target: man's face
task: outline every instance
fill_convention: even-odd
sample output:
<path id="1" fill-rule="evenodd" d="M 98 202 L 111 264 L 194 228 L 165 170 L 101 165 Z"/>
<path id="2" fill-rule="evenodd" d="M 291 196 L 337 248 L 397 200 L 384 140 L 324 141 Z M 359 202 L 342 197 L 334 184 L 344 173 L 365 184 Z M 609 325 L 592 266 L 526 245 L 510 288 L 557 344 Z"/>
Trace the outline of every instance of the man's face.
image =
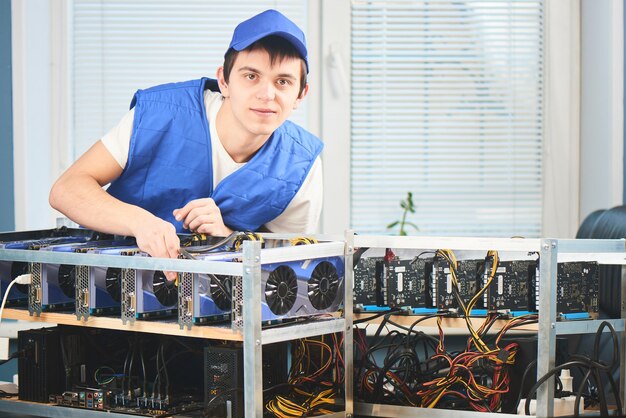
<path id="1" fill-rule="evenodd" d="M 255 135 L 269 136 L 286 120 L 304 97 L 307 91 L 307 87 L 299 98 L 299 93 L 301 73 L 301 60 L 296 58 L 285 58 L 281 61 L 276 61 L 271 66 L 269 54 L 263 50 L 241 51 L 236 58 L 227 85 L 223 77 L 223 71 L 218 71 L 222 93 L 229 103 L 235 123 L 245 132 Z"/>

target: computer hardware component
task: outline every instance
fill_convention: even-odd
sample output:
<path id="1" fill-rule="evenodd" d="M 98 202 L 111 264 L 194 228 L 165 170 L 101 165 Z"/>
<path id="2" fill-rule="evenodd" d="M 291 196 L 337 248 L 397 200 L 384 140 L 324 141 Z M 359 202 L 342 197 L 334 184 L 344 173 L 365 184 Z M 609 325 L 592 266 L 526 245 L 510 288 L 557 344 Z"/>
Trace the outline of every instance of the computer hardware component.
<path id="1" fill-rule="evenodd" d="M 454 271 L 458 285 L 458 287 L 455 287 L 450 266 L 447 260 L 439 256 L 435 256 L 433 270 L 433 280 L 432 284 L 434 300 L 433 301 L 435 307 L 440 311 L 447 311 L 459 309 L 456 292 L 466 305 L 471 300 L 482 287 L 482 274 L 484 267 L 484 260 L 460 260 Z M 482 303 L 477 303 L 474 308 L 482 308 Z"/>
<path id="2" fill-rule="evenodd" d="M 557 264 L 557 314 L 560 319 L 585 319 L 597 317 L 599 308 L 598 304 L 599 286 L 599 267 L 597 262 L 566 262 Z M 538 311 L 539 306 L 540 282 L 540 275 L 537 273 L 536 278 L 532 283 L 531 294 L 531 311 Z"/>
<path id="3" fill-rule="evenodd" d="M 519 260 L 515 261 L 499 261 L 496 273 L 486 291 L 484 297 L 486 309 L 490 311 L 495 311 L 517 313 L 525 313 L 530 311 L 530 296 L 531 282 L 535 280 L 537 265 L 537 260 Z M 485 276 L 490 270 L 490 268 L 486 268 Z M 488 277 L 485 277 L 485 285 L 487 282 Z"/>
<path id="4" fill-rule="evenodd" d="M 383 273 L 383 257 L 361 257 L 355 268 L 353 273 L 354 277 L 353 284 L 353 301 L 355 310 L 375 310 L 376 308 L 384 305 L 381 282 Z"/>
<path id="5" fill-rule="evenodd" d="M 243 379 L 243 350 L 241 344 L 232 346 L 209 346 L 204 348 L 204 374 L 205 416 L 218 417 L 231 417 L 235 418 L 244 416 Z M 263 367 L 263 389 L 271 388 L 287 381 L 288 348 L 287 344 L 269 344 L 262 347 Z"/>
<path id="6" fill-rule="evenodd" d="M 231 319 L 232 305 L 232 286 L 236 278 L 232 276 L 206 273 L 182 273 L 179 280 L 178 295 L 179 324 L 182 328 L 186 326 L 189 327 L 193 324 L 199 324 L 227 320 Z M 205 253 L 188 253 L 187 257 L 192 257 L 197 260 L 230 262 L 234 257 L 241 257 L 240 253 L 229 251 L 216 251 Z"/>
<path id="7" fill-rule="evenodd" d="M 49 263 L 41 265 L 41 276 L 40 293 L 38 289 L 38 283 L 33 282 L 34 287 L 41 296 L 40 304 L 35 304 L 31 308 L 37 313 L 44 311 L 64 309 L 69 309 L 86 305 L 88 295 L 85 291 L 89 276 L 88 267 L 66 264 L 54 264 Z M 108 248 L 126 244 L 131 246 L 134 242 L 130 240 L 97 240 L 88 242 L 51 245 L 41 250 L 45 251 L 85 253 L 100 248 Z M 77 285 L 80 290 L 77 294 Z"/>
<path id="8" fill-rule="evenodd" d="M 129 321 L 134 322 L 135 319 L 146 319 L 159 316 L 172 316 L 177 314 L 178 308 L 178 289 L 176 281 L 168 281 L 163 271 L 147 270 L 123 269 L 122 274 L 121 305 L 121 314 L 123 322 Z M 144 258 L 147 254 L 140 252 L 132 256 Z M 113 276 L 116 273 L 111 272 Z"/>
<path id="9" fill-rule="evenodd" d="M 263 292 L 262 305 L 262 321 L 272 321 L 281 320 L 337 311 L 343 299 L 344 263 L 343 257 L 328 257 L 280 263 L 262 264 L 262 278 L 261 287 Z"/>
<path id="10" fill-rule="evenodd" d="M 43 328 L 38 329 L 18 331 L 18 350 L 23 350 L 24 354 L 18 359 L 18 375 L 19 379 L 18 396 L 20 400 L 39 402 L 47 402 L 51 394 L 64 392 L 65 383 L 65 375 L 61 358 L 59 334 L 57 328 Z"/>
<path id="11" fill-rule="evenodd" d="M 83 242 L 88 238 L 84 236 L 54 236 L 52 237 L 44 237 L 19 241 L 12 241 L 0 242 L 0 248 L 5 249 L 30 250 L 38 250 L 53 245 L 68 243 L 78 243 Z M 18 276 L 30 272 L 30 263 L 19 261 L 0 261 L 0 297 L 3 297 L 9 284 Z M 29 289 L 28 285 L 16 284 L 11 289 L 7 299 L 7 306 L 27 305 L 29 298 Z M 48 235 L 51 231 L 46 231 L 40 235 Z M 33 237 L 37 235 L 33 232 Z M 1 239 L 4 234 L 0 234 Z M 20 236 L 18 235 L 8 235 L 11 236 Z"/>
<path id="12" fill-rule="evenodd" d="M 86 319 L 91 315 L 99 315 L 116 313 L 119 314 L 120 308 L 122 281 L 122 269 L 114 267 L 90 266 L 76 266 L 76 314 L 79 319 Z M 133 255 L 139 252 L 133 241 L 127 241 L 125 242 L 115 242 L 110 244 L 127 244 L 124 246 L 114 247 L 83 247 L 78 250 L 80 252 L 116 256 Z"/>
<path id="13" fill-rule="evenodd" d="M 430 275 L 427 266 L 431 265 L 426 258 L 415 258 L 412 260 L 402 260 L 397 257 L 384 263 L 386 284 L 384 294 L 386 305 L 392 308 L 399 307 L 422 308 L 427 308 L 427 297 L 428 293 L 427 288 L 430 284 Z"/>

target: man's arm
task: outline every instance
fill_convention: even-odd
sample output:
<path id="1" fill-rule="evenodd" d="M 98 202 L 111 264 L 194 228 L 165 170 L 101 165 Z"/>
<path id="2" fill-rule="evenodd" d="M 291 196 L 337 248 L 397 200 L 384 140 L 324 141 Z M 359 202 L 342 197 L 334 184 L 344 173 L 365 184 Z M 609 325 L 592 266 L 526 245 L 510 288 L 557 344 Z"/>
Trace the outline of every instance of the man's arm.
<path id="1" fill-rule="evenodd" d="M 173 225 L 153 215 L 149 212 L 137 206 L 125 203 L 109 195 L 102 187 L 121 175 L 123 169 L 100 140 L 98 141 L 65 172 L 54 184 L 49 195 L 50 205 L 84 227 L 113 234 L 134 236 L 140 249 L 155 257 L 177 257 L 180 243 Z"/>

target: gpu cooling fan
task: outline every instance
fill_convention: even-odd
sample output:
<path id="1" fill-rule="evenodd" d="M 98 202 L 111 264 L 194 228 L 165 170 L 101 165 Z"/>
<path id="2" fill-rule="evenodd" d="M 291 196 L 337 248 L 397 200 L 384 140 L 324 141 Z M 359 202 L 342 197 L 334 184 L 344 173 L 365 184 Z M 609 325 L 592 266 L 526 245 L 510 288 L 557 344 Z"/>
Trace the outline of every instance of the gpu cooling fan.
<path id="1" fill-rule="evenodd" d="M 183 283 L 179 293 L 185 294 L 189 292 L 193 292 L 193 323 L 202 323 L 229 320 L 232 310 L 232 290 L 235 277 L 229 275 L 211 274 L 200 273 L 202 274 L 185 275 L 190 281 L 193 276 L 193 283 L 186 281 Z M 200 260 L 226 262 L 231 261 L 236 253 L 229 251 L 217 251 L 212 253 L 198 254 L 194 257 Z"/>
<path id="2" fill-rule="evenodd" d="M 11 280 L 21 275 L 29 273 L 29 263 L 15 261 L 11 263 Z M 18 284 L 16 283 L 13 287 L 20 293 L 27 297 L 28 293 L 28 284 Z"/>
<path id="3" fill-rule="evenodd" d="M 281 265 L 270 273 L 265 286 L 265 298 L 268 306 L 272 313 L 276 315 L 284 315 L 291 310 L 296 301 L 298 293 L 298 281 L 295 271 L 290 267 L 286 265 Z"/>
<path id="4" fill-rule="evenodd" d="M 336 269 L 331 263 L 324 261 L 316 266 L 308 283 L 308 296 L 314 308 L 321 310 L 326 309 L 331 306 L 337 295 L 337 291 L 339 287 L 339 277 Z"/>
<path id="5" fill-rule="evenodd" d="M 76 283 L 76 266 L 72 265 L 60 265 L 58 271 L 58 283 L 59 287 L 64 295 L 71 299 L 75 299 L 76 289 L 75 287 Z"/>
<path id="6" fill-rule="evenodd" d="M 176 285 L 174 281 L 168 281 L 165 275 L 162 271 L 155 271 L 153 275 L 152 286 L 153 292 L 157 300 L 164 306 L 174 306 L 177 302 L 178 294 Z"/>
<path id="7" fill-rule="evenodd" d="M 210 275 L 209 282 L 210 294 L 217 307 L 223 311 L 231 310 L 232 297 L 232 288 L 234 277 L 227 275 Z"/>
<path id="8" fill-rule="evenodd" d="M 106 271 L 105 278 L 105 282 L 106 290 L 108 294 L 112 300 L 119 303 L 121 300 L 121 288 L 122 272 L 121 268 L 109 267 Z"/>

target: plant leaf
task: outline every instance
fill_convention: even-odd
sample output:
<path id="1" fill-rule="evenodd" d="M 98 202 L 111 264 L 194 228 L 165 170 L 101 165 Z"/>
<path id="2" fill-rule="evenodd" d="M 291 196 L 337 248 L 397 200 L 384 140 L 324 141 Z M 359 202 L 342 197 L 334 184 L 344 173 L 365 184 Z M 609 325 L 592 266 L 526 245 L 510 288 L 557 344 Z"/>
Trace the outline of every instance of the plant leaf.
<path id="1" fill-rule="evenodd" d="M 411 222 L 407 222 L 409 221 L 405 222 L 406 225 L 410 225 L 411 226 L 417 230 L 419 231 L 419 227 L 415 224 Z"/>
<path id="2" fill-rule="evenodd" d="M 387 229 L 389 229 L 394 228 L 397 224 L 398 226 L 399 221 L 395 221 L 387 225 Z"/>

